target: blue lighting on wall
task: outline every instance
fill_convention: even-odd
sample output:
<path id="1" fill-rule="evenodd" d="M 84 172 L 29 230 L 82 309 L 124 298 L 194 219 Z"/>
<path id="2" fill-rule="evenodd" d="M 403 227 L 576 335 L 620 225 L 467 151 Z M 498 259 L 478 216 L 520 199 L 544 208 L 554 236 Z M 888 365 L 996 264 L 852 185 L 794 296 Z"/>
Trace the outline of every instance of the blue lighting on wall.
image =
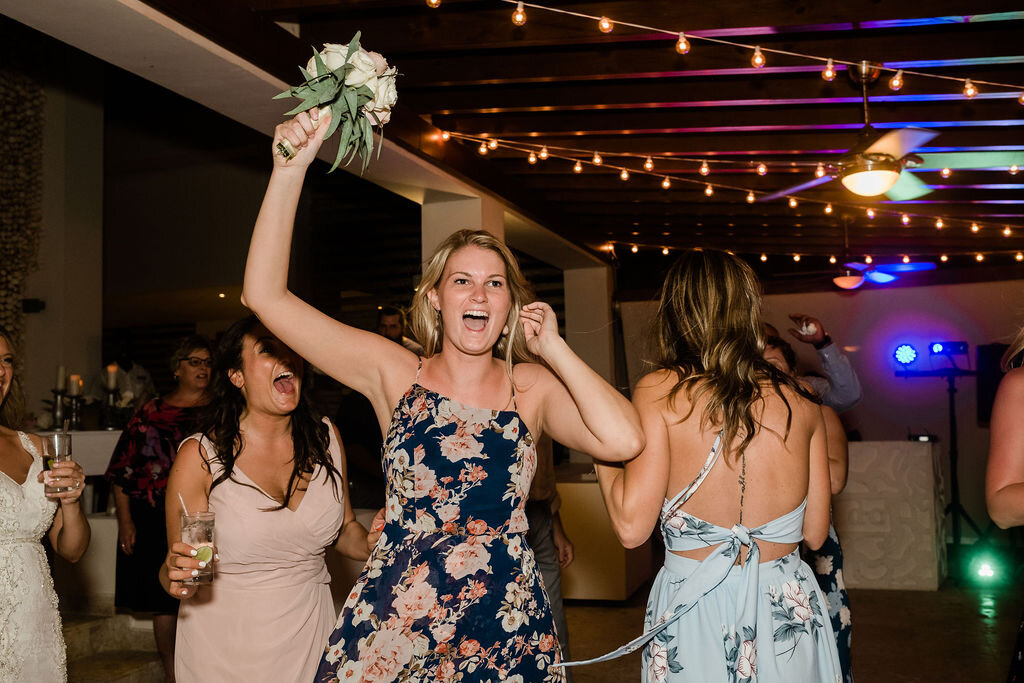
<path id="1" fill-rule="evenodd" d="M 905 366 L 911 364 L 916 360 L 918 355 L 916 350 L 911 344 L 900 344 L 894 351 L 893 356 L 898 363 Z"/>

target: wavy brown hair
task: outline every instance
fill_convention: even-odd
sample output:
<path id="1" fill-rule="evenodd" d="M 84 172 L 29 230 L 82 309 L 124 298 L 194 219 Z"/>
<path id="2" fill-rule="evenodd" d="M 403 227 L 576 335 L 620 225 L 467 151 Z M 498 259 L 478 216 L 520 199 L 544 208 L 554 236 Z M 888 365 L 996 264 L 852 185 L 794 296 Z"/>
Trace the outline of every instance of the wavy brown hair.
<path id="1" fill-rule="evenodd" d="M 7 394 L 0 403 L 0 425 L 12 429 L 17 429 L 21 424 L 24 417 L 25 407 L 25 402 L 19 375 L 16 370 L 18 366 L 18 354 L 11 335 L 2 327 L 0 327 L 0 336 L 5 342 L 15 361 L 9 389 Z"/>
<path id="2" fill-rule="evenodd" d="M 1024 356 L 1024 326 L 1017 333 L 1007 349 L 1001 359 L 1001 369 L 1005 372 L 1022 365 L 1022 356 Z"/>
<path id="3" fill-rule="evenodd" d="M 705 400 L 700 425 L 721 427 L 724 444 L 730 445 L 740 438 L 739 446 L 730 449 L 738 456 L 745 450 L 760 426 L 754 415 L 754 406 L 764 400 L 764 392 L 769 386 L 787 406 L 786 438 L 791 427 L 792 409 L 782 389 L 786 387 L 809 400 L 816 400 L 806 389 L 763 359 L 765 339 L 761 318 L 762 304 L 759 284 L 752 268 L 736 256 L 718 250 L 695 250 L 684 253 L 671 267 L 663 284 L 655 327 L 657 346 L 656 366 L 675 372 L 677 381 L 667 394 L 671 406 L 679 391 L 685 391 L 691 402 L 691 409 L 682 419 L 689 419 L 698 400 Z"/>
<path id="4" fill-rule="evenodd" d="M 410 310 L 410 326 L 415 337 L 424 346 L 424 356 L 429 357 L 441 351 L 443 343 L 443 323 L 438 313 L 431 305 L 427 295 L 440 284 L 449 257 L 461 248 L 472 246 L 487 249 L 499 255 L 505 265 L 511 304 L 506 323 L 510 333 L 499 338 L 494 350 L 495 355 L 505 359 L 510 373 L 513 363 L 536 360 L 526 347 L 525 336 L 520 319 L 520 311 L 523 306 L 533 301 L 533 293 L 520 268 L 517 259 L 505 244 L 486 231 L 464 229 L 454 233 L 437 247 L 425 267 Z"/>

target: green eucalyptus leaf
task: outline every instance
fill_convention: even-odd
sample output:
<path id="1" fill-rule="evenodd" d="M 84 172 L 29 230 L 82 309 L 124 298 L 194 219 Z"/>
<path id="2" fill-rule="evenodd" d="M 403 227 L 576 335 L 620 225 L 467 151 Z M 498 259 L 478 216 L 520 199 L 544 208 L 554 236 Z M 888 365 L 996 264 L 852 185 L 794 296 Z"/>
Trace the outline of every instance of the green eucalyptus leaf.
<path id="1" fill-rule="evenodd" d="M 346 118 L 343 126 L 341 136 L 339 142 L 339 148 L 343 149 L 347 149 L 352 141 L 352 123 L 351 119 Z"/>
<path id="2" fill-rule="evenodd" d="M 303 76 L 305 81 L 309 81 L 314 80 L 315 76 L 307 71 L 303 66 L 299 66 L 300 71 Z"/>
<path id="3" fill-rule="evenodd" d="M 317 71 L 317 75 L 326 74 L 330 72 L 322 58 L 319 51 L 314 48 L 314 60 L 316 67 Z"/>
<path id="4" fill-rule="evenodd" d="M 334 110 L 332 107 L 332 114 L 330 123 L 328 127 L 327 133 L 325 134 L 324 139 L 329 138 L 337 129 L 343 118 L 334 114 Z"/>
<path id="5" fill-rule="evenodd" d="M 358 107 L 355 95 L 352 89 L 346 89 L 343 94 L 350 115 L 354 120 L 358 115 Z"/>
<path id="6" fill-rule="evenodd" d="M 330 173 L 337 169 L 341 162 L 344 154 L 344 149 L 345 149 L 343 145 L 339 145 L 336 157 L 331 167 L 327 173 Z"/>
<path id="7" fill-rule="evenodd" d="M 301 112 L 306 111 L 317 105 L 316 101 L 310 100 L 304 100 L 302 103 L 291 110 L 285 113 L 285 116 L 293 116 Z"/>
<path id="8" fill-rule="evenodd" d="M 357 31 L 348 46 L 348 49 L 346 57 L 346 62 L 350 59 L 355 52 L 359 49 L 359 43 L 361 35 L 361 31 Z"/>

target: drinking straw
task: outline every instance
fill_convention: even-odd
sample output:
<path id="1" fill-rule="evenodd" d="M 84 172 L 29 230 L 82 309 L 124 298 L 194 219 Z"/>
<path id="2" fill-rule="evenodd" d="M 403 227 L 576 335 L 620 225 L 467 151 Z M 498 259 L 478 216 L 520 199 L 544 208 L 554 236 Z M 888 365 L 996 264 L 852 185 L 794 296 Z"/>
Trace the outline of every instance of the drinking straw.
<path id="1" fill-rule="evenodd" d="M 180 502 L 185 515 L 189 517 L 189 513 L 186 506 L 183 498 L 180 492 L 178 494 L 179 500 Z"/>

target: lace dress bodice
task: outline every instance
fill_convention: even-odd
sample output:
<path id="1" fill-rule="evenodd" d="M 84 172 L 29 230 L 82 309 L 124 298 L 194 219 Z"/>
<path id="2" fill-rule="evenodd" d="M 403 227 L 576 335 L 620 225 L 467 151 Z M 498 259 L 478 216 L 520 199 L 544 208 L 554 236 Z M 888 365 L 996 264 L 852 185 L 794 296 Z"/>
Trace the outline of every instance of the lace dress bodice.
<path id="1" fill-rule="evenodd" d="M 0 681 L 9 682 L 66 681 L 65 651 L 57 600 L 47 560 L 40 541 L 52 524 L 58 503 L 45 498 L 43 483 L 36 481 L 43 464 L 40 455 L 28 436 L 19 432 L 22 447 L 32 456 L 33 461 L 24 482 L 19 484 L 7 475 L 0 472 Z"/>

